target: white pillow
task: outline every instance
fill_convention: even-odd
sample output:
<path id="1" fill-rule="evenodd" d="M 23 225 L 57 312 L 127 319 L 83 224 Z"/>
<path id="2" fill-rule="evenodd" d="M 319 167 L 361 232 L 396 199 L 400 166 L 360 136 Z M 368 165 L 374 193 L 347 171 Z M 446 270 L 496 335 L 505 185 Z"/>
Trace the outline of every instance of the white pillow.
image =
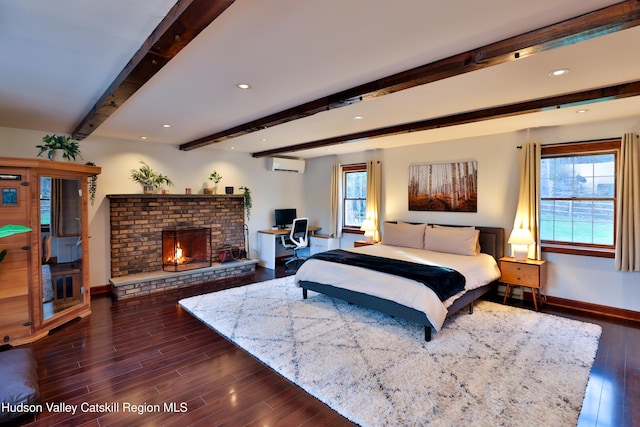
<path id="1" fill-rule="evenodd" d="M 479 236 L 479 231 L 472 228 L 454 227 L 436 227 L 425 229 L 425 235 L 424 248 L 428 250 L 470 256 L 479 254 L 479 246 L 478 242 Z"/>
<path id="2" fill-rule="evenodd" d="M 435 228 L 454 229 L 466 229 L 475 230 L 475 226 L 461 226 L 457 227 L 438 225 L 435 224 L 431 226 Z M 479 237 L 478 240 L 476 247 L 476 251 L 475 255 L 477 255 L 481 253 L 481 247 L 479 241 Z"/>
<path id="3" fill-rule="evenodd" d="M 426 224 L 412 224 L 399 222 L 401 223 L 384 223 L 382 244 L 387 245 L 408 247 L 412 248 L 423 249 L 424 241 L 424 236 Z"/>

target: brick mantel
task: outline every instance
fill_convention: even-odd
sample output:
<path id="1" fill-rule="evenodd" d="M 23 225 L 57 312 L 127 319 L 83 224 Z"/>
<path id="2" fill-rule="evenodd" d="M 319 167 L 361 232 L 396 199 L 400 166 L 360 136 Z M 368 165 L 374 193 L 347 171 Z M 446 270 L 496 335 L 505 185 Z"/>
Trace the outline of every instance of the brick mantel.
<path id="1" fill-rule="evenodd" d="M 110 202 L 111 247 L 111 277 L 120 277 L 131 274 L 155 272 L 162 270 L 162 238 L 161 233 L 163 228 L 188 225 L 198 227 L 207 227 L 211 229 L 212 262 L 219 261 L 217 250 L 224 245 L 228 244 L 244 248 L 244 195 L 168 195 L 123 194 L 107 196 Z"/>

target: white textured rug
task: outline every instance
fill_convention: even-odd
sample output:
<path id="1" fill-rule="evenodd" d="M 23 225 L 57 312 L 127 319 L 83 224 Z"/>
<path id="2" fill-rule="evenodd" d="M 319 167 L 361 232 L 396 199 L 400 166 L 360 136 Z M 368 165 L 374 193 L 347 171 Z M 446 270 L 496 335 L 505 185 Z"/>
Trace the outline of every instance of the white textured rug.
<path id="1" fill-rule="evenodd" d="M 601 331 L 600 326 L 483 301 L 477 303 L 471 316 L 466 309 L 451 317 L 429 343 L 424 342 L 423 327 L 310 292 L 308 300 L 302 300 L 302 291 L 294 285 L 292 276 L 181 300 L 180 305 L 202 321 L 352 421 L 365 426 L 459 425 L 478 426 L 567 426 L 576 424 Z"/>

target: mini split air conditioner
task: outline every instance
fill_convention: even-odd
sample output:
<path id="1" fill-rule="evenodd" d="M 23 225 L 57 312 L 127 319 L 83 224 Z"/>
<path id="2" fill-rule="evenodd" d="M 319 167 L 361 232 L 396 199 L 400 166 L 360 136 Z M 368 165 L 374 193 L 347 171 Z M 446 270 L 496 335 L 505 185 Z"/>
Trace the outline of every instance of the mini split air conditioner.
<path id="1" fill-rule="evenodd" d="M 305 160 L 273 157 L 267 159 L 267 169 L 270 171 L 282 171 L 291 172 L 304 173 L 305 169 Z"/>

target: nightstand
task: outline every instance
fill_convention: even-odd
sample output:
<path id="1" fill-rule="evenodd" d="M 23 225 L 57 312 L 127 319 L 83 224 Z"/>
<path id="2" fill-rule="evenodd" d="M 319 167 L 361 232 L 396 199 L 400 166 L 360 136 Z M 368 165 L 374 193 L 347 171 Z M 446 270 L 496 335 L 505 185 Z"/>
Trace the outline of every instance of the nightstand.
<path id="1" fill-rule="evenodd" d="M 354 241 L 354 247 L 359 247 L 364 246 L 373 245 L 373 243 L 364 241 L 365 240 L 357 240 L 359 241 Z"/>
<path id="2" fill-rule="evenodd" d="M 547 265 L 545 260 L 534 260 L 528 259 L 524 261 L 518 261 L 512 257 L 504 257 L 499 260 L 501 275 L 500 281 L 506 285 L 505 294 L 503 303 L 505 303 L 511 292 L 513 286 L 521 286 L 530 288 L 531 290 L 535 310 L 538 311 L 538 298 L 542 302 L 540 292 L 540 288 L 544 285 L 546 278 Z"/>

